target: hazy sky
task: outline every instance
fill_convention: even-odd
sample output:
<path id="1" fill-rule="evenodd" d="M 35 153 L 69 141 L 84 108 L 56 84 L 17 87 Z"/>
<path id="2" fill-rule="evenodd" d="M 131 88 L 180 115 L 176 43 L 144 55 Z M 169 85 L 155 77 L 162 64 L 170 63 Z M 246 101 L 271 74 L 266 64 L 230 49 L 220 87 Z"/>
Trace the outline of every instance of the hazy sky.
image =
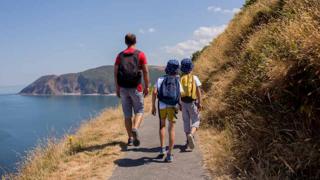
<path id="1" fill-rule="evenodd" d="M 234 14 L 238 12 L 245 0 L 134 0 L 5 0 L 0 0 L 0 86 L 21 85 L 27 85 L 42 75 L 51 74 L 60 74 L 72 72 L 77 72 L 103 65 L 109 65 L 114 63 L 115 56 L 124 48 L 124 35 L 128 32 L 136 33 L 138 40 L 137 47 L 146 53 L 149 64 L 164 65 L 169 58 L 176 58 L 189 57 L 192 52 L 200 49 L 211 41 L 213 37 L 222 32 Z"/>

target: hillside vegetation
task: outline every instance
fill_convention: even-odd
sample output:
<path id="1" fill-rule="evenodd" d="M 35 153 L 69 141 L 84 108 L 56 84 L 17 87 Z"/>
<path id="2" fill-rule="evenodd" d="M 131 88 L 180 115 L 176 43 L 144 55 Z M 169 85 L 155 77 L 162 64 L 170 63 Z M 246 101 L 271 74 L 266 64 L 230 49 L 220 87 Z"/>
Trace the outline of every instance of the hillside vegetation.
<path id="1" fill-rule="evenodd" d="M 204 82 L 204 89 L 205 93 L 203 119 L 205 129 L 201 133 L 202 141 L 204 141 L 201 146 L 205 156 L 206 167 L 210 170 L 215 178 L 222 178 L 275 179 L 320 179 L 320 44 L 320 0 L 248 0 L 240 13 L 235 16 L 224 33 L 217 38 L 206 48 L 195 54 L 195 72 Z"/>

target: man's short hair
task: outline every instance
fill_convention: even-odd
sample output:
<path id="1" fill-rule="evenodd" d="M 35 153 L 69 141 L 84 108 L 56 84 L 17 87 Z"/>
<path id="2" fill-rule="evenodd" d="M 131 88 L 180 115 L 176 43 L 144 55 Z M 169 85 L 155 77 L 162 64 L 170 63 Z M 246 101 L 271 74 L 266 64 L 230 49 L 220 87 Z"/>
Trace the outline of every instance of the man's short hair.
<path id="1" fill-rule="evenodd" d="M 136 43 L 136 36 L 134 34 L 130 33 L 128 33 L 127 35 L 126 33 L 125 40 L 126 45 L 131 46 L 131 45 L 135 45 Z"/>

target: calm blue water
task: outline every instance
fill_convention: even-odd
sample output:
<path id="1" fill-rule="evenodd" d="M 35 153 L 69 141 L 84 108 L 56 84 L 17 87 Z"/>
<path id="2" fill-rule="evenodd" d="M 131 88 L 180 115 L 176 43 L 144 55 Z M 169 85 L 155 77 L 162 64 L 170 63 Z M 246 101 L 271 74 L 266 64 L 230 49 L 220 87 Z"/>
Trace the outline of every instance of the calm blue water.
<path id="1" fill-rule="evenodd" d="M 119 103 L 118 98 L 111 96 L 31 96 L 9 95 L 0 95 L 0 176 L 5 172 L 15 171 L 16 164 L 25 154 L 25 152 L 35 146 L 39 141 L 47 137 L 60 137 L 67 132 L 73 132 L 81 122 L 95 116 L 104 109 L 108 107 L 115 106 Z"/>

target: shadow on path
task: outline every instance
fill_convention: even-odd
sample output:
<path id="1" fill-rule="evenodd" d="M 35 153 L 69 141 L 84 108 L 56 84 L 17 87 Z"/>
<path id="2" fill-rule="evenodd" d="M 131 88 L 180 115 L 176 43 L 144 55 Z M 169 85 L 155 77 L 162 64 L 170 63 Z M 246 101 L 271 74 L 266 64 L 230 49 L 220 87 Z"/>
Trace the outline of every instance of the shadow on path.
<path id="1" fill-rule="evenodd" d="M 163 155 L 159 155 L 155 157 L 143 157 L 136 159 L 125 158 L 116 160 L 115 159 L 114 163 L 121 167 L 131 167 L 140 166 L 151 163 L 166 163 L 163 158 L 165 157 Z M 147 148 L 143 147 L 139 147 L 137 148 L 127 149 L 127 151 L 139 152 L 156 153 L 160 151 L 160 147 Z M 174 149 L 180 149 L 180 153 L 189 152 L 191 152 L 186 150 L 185 145 L 176 145 L 175 144 Z"/>
<path id="2" fill-rule="evenodd" d="M 126 151 L 126 143 L 125 143 L 121 141 L 114 141 L 107 143 L 103 144 L 99 144 L 86 147 L 82 147 L 76 150 L 75 149 L 76 153 L 78 153 L 86 151 L 92 152 L 94 151 L 98 151 L 103 149 L 109 146 L 114 146 L 118 145 L 120 146 L 122 151 Z"/>
<path id="3" fill-rule="evenodd" d="M 160 151 L 160 147 L 147 148 L 143 147 L 134 147 L 127 149 L 125 146 L 124 150 L 127 151 L 140 152 L 155 153 Z M 181 154 L 183 152 L 189 152 L 191 151 L 187 151 L 185 145 L 176 145 L 175 144 L 174 149 L 180 149 Z"/>
<path id="4" fill-rule="evenodd" d="M 154 157 L 142 157 L 137 159 L 133 159 L 125 158 L 114 161 L 114 163 L 121 167 L 131 167 L 140 166 L 151 163 L 165 163 L 162 156 L 158 155 L 160 156 Z"/>

